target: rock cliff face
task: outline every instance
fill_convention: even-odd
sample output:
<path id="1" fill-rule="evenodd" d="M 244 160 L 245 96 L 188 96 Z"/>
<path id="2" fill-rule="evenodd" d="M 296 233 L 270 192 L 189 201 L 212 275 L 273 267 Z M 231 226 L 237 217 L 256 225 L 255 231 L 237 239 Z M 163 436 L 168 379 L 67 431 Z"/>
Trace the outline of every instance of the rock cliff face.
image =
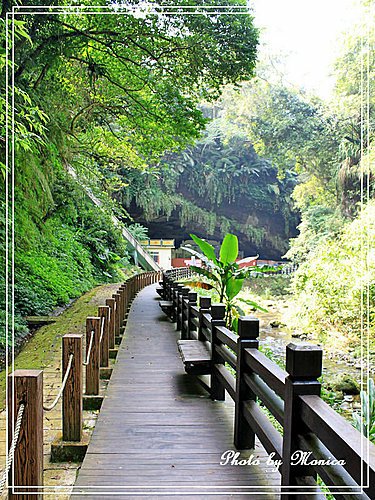
<path id="1" fill-rule="evenodd" d="M 298 214 L 294 214 L 287 220 L 281 210 L 272 212 L 256 210 L 251 207 L 251 200 L 244 198 L 235 203 L 224 202 L 213 211 L 217 216 L 234 221 L 239 225 L 237 229 L 228 228 L 228 232 L 233 231 L 239 238 L 240 248 L 246 256 L 258 254 L 264 258 L 278 260 L 287 251 L 289 239 L 295 237 L 298 232 L 296 228 L 299 222 Z M 161 214 L 150 220 L 146 220 L 143 210 L 133 201 L 127 209 L 135 221 L 147 227 L 151 238 L 174 238 L 178 247 L 183 240 L 189 239 L 189 234 L 193 233 L 203 238 L 221 240 L 223 236 L 221 229 L 217 225 L 213 232 L 208 233 L 205 224 L 204 218 L 200 219 L 198 214 L 197 220 L 188 220 L 183 224 L 181 214 L 182 210 L 179 206 L 168 216 Z M 195 206 L 209 211 L 214 210 L 206 200 L 193 198 L 186 187 L 181 195 Z M 262 231 L 261 241 L 245 233 L 246 228 L 254 228 Z M 243 231 L 238 230 L 241 226 Z"/>
<path id="2" fill-rule="evenodd" d="M 134 177 L 129 183 L 129 187 L 124 205 L 135 220 L 149 228 L 150 237 L 176 238 L 178 244 L 192 232 L 204 238 L 219 240 L 229 231 L 239 236 L 241 248 L 245 255 L 260 254 L 264 258 L 279 259 L 287 251 L 289 238 L 296 236 L 299 219 L 293 208 L 291 194 L 297 182 L 295 174 L 289 171 L 280 176 L 278 170 L 269 161 L 258 156 L 249 142 L 239 137 L 231 142 L 225 144 L 219 139 L 199 143 L 179 154 L 172 154 L 163 159 L 158 176 L 146 175 Z"/>

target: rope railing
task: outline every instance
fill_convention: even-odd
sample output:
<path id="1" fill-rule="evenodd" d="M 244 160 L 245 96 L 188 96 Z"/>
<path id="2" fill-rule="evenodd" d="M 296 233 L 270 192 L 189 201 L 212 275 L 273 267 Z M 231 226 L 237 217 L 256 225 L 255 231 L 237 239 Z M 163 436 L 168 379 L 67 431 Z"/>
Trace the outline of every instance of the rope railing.
<path id="1" fill-rule="evenodd" d="M 2 474 L 0 481 L 0 494 L 2 494 L 7 481 L 7 477 L 13 461 L 14 455 L 15 450 L 17 445 L 20 431 L 21 427 L 23 414 L 25 409 L 25 404 L 21 403 L 19 407 L 16 422 L 13 439 L 9 451 L 6 461 L 6 466 Z"/>
<path id="2" fill-rule="evenodd" d="M 99 343 L 103 342 L 102 341 L 104 330 L 105 322 L 105 318 L 106 317 L 102 316 L 101 326 L 101 330 Z"/>
<path id="3" fill-rule="evenodd" d="M 46 411 L 51 411 L 57 404 L 62 395 L 72 366 L 73 358 L 73 354 L 70 354 L 68 364 L 62 383 L 61 387 L 55 399 L 51 405 L 43 405 L 43 409 Z"/>
<path id="4" fill-rule="evenodd" d="M 6 483 L 13 462 L 15 466 L 12 478 L 17 488 L 34 487 L 43 483 L 43 412 L 53 410 L 61 398 L 62 436 L 51 444 L 51 457 L 56 462 L 65 461 L 69 453 L 73 453 L 76 460 L 77 446 L 70 452 L 71 441 L 81 444 L 82 436 L 83 410 L 98 405 L 98 410 L 104 397 L 99 394 L 100 378 L 110 377 L 112 371 L 105 357 L 115 359 L 118 350 L 115 345 L 121 338 L 127 311 L 137 293 L 144 287 L 157 281 L 160 277 L 160 273 L 144 273 L 129 278 L 125 284 L 120 286 L 117 293 L 111 298 L 106 299 L 106 306 L 100 306 L 97 316 L 86 317 L 86 357 L 83 352 L 83 335 L 70 333 L 64 335 L 62 339 L 62 366 L 66 368 L 59 392 L 51 405 L 43 404 L 43 370 L 15 370 L 7 381 L 9 394 L 13 394 L 19 406 L 18 414 L 13 419 L 15 430 L 6 463 L 6 468 L 0 475 L 0 496 Z M 85 394 L 83 394 L 83 379 L 82 366 L 85 366 Z M 22 450 L 19 435 L 22 426 Z M 19 465 L 25 461 L 29 464 L 26 468 Z M 83 444 L 82 450 L 86 450 L 87 445 Z M 23 411 L 27 405 L 27 411 Z"/>
<path id="5" fill-rule="evenodd" d="M 92 348 L 95 331 L 93 330 L 92 329 L 90 333 L 91 333 L 89 346 L 86 359 L 83 363 L 84 366 L 88 366 L 90 361 L 90 357 Z"/>

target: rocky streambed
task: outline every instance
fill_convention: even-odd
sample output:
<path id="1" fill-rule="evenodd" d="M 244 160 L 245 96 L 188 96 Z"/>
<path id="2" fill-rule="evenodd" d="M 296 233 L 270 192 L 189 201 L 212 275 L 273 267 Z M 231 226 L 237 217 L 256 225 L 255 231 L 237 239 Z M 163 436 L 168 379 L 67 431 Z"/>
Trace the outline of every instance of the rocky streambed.
<path id="1" fill-rule="evenodd" d="M 360 389 L 367 383 L 368 373 L 371 377 L 375 372 L 375 367 L 371 362 L 368 366 L 365 360 L 355 356 L 354 350 L 347 352 L 329 350 L 323 345 L 323 374 L 322 381 L 325 393 L 329 397 L 331 405 L 350 418 L 353 411 L 360 410 L 360 399 L 359 395 Z M 295 332 L 282 323 L 282 309 L 289 306 L 284 299 L 277 299 L 265 303 L 268 313 L 256 311 L 256 315 L 260 320 L 260 344 L 275 360 L 281 364 L 285 362 L 286 345 L 292 342 L 297 343 L 304 342 L 317 343 L 311 336 Z"/>

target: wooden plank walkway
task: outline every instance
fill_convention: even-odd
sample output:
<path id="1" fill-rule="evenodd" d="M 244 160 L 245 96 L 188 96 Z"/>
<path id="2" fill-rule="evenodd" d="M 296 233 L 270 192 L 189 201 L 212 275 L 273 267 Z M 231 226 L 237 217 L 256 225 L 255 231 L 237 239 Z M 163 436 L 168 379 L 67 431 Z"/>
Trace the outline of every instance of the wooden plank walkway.
<path id="1" fill-rule="evenodd" d="M 222 498 L 257 498 L 278 499 L 277 487 L 280 483 L 280 476 L 271 466 L 266 467 L 267 454 L 258 442 L 253 454 L 260 460 L 260 465 L 242 466 L 220 465 L 221 455 L 227 450 L 233 450 L 233 403 L 211 401 L 194 377 L 184 373 L 176 342 L 179 335 L 159 308 L 154 284 L 139 293 L 130 311 L 126 333 L 119 350 L 117 361 L 88 450 L 77 479 L 72 498 L 90 497 L 134 499 L 139 498 Z M 250 453 L 245 451 L 241 456 L 248 457 Z"/>

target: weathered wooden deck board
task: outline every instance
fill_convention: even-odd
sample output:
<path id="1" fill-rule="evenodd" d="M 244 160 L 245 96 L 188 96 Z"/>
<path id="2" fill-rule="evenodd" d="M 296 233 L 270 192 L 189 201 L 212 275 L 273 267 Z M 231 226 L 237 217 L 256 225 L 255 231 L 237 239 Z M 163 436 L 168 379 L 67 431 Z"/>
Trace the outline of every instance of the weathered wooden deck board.
<path id="1" fill-rule="evenodd" d="M 224 451 L 233 449 L 233 403 L 211 401 L 194 377 L 184 373 L 176 342 L 178 335 L 158 306 L 158 302 L 154 299 L 156 286 L 152 285 L 143 290 L 134 301 L 129 315 L 125 338 L 121 345 L 116 364 L 90 444 L 75 485 L 73 498 L 88 497 L 135 499 L 142 498 L 182 499 L 187 498 L 259 498 L 278 499 L 277 487 L 280 483 L 280 475 L 266 464 L 267 454 L 258 442 L 253 454 L 261 460 L 261 466 L 220 466 L 221 455 Z M 252 452 L 244 452 L 242 456 L 246 457 Z"/>

